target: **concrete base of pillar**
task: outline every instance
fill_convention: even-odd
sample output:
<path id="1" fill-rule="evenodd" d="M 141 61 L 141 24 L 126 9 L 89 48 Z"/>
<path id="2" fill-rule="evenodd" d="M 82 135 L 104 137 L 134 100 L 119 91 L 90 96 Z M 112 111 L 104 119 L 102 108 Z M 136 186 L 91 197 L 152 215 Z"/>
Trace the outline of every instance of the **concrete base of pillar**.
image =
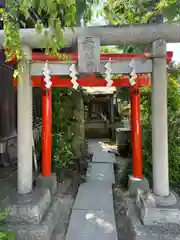
<path id="1" fill-rule="evenodd" d="M 141 220 L 139 216 L 139 212 L 136 203 L 132 201 L 129 201 L 126 206 L 127 212 L 126 216 L 128 219 L 126 222 L 125 227 L 127 235 L 124 239 L 135 240 L 160 240 L 158 239 L 165 240 L 171 240 L 173 239 L 180 240 L 180 229 L 179 225 L 175 223 L 171 224 L 163 223 L 164 224 L 159 223 L 158 225 L 149 226 L 143 225 Z"/>
<path id="2" fill-rule="evenodd" d="M 62 199 L 58 197 L 52 197 L 52 202 L 44 217 L 40 223 L 41 224 L 29 223 L 16 223 L 18 224 L 10 223 L 5 223 L 0 225 L 0 231 L 8 231 L 15 232 L 16 234 L 16 239 L 21 240 L 50 240 L 52 236 L 53 231 L 60 217 L 60 215 L 63 206 Z"/>
<path id="3" fill-rule="evenodd" d="M 52 173 L 52 175 L 48 177 L 44 177 L 41 175 L 39 175 L 36 181 L 36 187 L 41 188 L 48 188 L 50 190 L 52 197 L 55 193 L 56 195 L 57 189 L 57 179 L 56 174 Z"/>
<path id="4" fill-rule="evenodd" d="M 138 190 L 139 189 L 143 190 L 144 191 L 148 191 L 149 189 L 149 183 L 147 179 L 145 178 L 139 179 L 132 177 L 134 176 L 129 176 L 128 186 L 129 190 L 129 195 L 132 197 L 136 197 Z"/>
<path id="5" fill-rule="evenodd" d="M 51 195 L 49 189 L 34 188 L 36 189 L 31 193 L 24 195 L 20 195 L 17 193 L 7 197 L 4 199 L 1 206 L 8 209 L 8 215 L 6 219 L 9 222 L 14 223 L 16 224 L 21 222 L 28 223 L 39 224 L 41 221 L 50 205 L 51 201 Z"/>
<path id="6" fill-rule="evenodd" d="M 175 193 L 170 192 L 169 196 L 165 197 L 159 197 L 150 192 L 150 191 L 146 192 L 139 190 L 138 191 L 136 203 L 138 208 L 140 212 L 140 218 L 144 225 L 151 226 L 159 224 L 176 224 L 180 225 L 180 201 L 179 197 L 174 194 Z"/>
<path id="7" fill-rule="evenodd" d="M 17 240 L 41 240 L 64 239 L 67 227 L 66 227 L 69 219 L 69 215 L 71 211 L 74 200 L 71 194 L 67 194 L 65 188 L 67 184 L 65 181 L 54 196 L 51 196 L 49 189 L 34 188 L 33 193 L 25 196 L 18 196 L 14 190 L 9 198 L 12 199 L 9 211 L 9 215 L 6 220 L 0 223 L 0 232 L 15 232 Z M 11 201 L 6 199 L 6 201 L 0 201 L 0 212 L 3 212 L 4 207 L 8 207 L 7 204 Z M 14 216 L 15 212 L 13 212 L 13 220 L 11 217 L 11 212 L 10 208 L 16 211 L 16 216 Z M 36 214 L 39 214 L 39 209 L 41 209 L 41 219 L 36 217 Z M 46 209 L 43 201 L 48 202 Z M 39 194 L 42 201 L 38 200 Z M 19 219 L 20 212 L 23 215 Z M 46 210 L 43 214 L 42 209 Z M 43 198 L 44 194 L 46 197 Z M 64 187 L 64 190 L 61 189 Z M 29 219 L 26 217 L 29 216 Z M 19 214 L 18 210 L 20 210 Z"/>

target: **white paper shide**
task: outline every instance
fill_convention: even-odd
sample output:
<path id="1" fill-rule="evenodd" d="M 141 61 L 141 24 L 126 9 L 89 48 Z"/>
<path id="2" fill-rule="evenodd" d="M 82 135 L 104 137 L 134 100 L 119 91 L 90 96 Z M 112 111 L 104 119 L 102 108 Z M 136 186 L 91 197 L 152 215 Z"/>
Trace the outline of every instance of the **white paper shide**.
<path id="1" fill-rule="evenodd" d="M 51 73 L 49 68 L 48 67 L 48 62 L 46 62 L 44 68 L 43 67 L 43 72 L 44 78 L 45 86 L 47 89 L 51 88 L 52 84 L 51 77 L 50 73 Z"/>
<path id="2" fill-rule="evenodd" d="M 105 65 L 105 70 L 106 68 L 105 75 L 105 80 L 107 81 L 107 85 L 105 86 L 109 87 L 112 87 L 113 82 L 112 79 L 112 73 L 111 75 L 112 71 L 111 64 L 111 58 Z"/>
<path id="3" fill-rule="evenodd" d="M 69 74 L 71 78 L 71 81 L 73 85 L 74 90 L 75 89 L 77 89 L 79 85 L 77 82 L 78 77 L 77 79 L 77 73 L 76 69 L 75 64 L 72 64 L 69 68 L 70 74 Z"/>

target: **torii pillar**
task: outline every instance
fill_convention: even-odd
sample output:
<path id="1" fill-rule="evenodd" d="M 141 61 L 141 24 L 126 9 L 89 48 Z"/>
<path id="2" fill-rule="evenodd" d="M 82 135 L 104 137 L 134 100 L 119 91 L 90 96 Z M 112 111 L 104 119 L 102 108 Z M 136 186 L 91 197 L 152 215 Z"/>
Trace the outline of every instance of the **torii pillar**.
<path id="1" fill-rule="evenodd" d="M 176 201 L 174 195 L 170 192 L 169 187 L 169 177 L 168 154 L 168 122 L 167 99 L 167 85 L 168 81 L 167 74 L 167 65 L 165 56 L 166 52 L 166 41 L 161 39 L 154 41 L 152 47 L 153 61 L 152 84 L 152 151 L 153 173 L 153 192 L 157 203 L 159 203 L 159 198 L 164 198 L 164 202 L 168 205 L 173 205 Z"/>
<path id="2" fill-rule="evenodd" d="M 142 164 L 142 143 L 141 128 L 140 109 L 140 88 L 137 83 L 135 85 L 130 87 L 130 91 L 131 111 L 131 130 L 132 150 L 132 173 L 134 178 L 141 181 L 142 177 L 143 179 L 142 172 L 143 169 Z"/>
<path id="3" fill-rule="evenodd" d="M 130 87 L 130 92 L 131 112 L 131 131 L 132 151 L 132 175 L 129 176 L 129 183 L 128 181 L 129 192 L 130 196 L 136 196 L 137 194 L 138 189 L 143 189 L 141 190 L 148 191 L 149 189 L 149 183 L 147 179 L 143 176 L 143 170 L 142 149 L 142 139 L 141 128 L 140 107 L 140 86 L 137 80 L 135 85 Z"/>
<path id="4" fill-rule="evenodd" d="M 18 83 L 17 94 L 17 103 L 18 107 L 17 111 L 18 133 L 17 149 L 18 155 L 18 194 L 26 194 L 32 192 L 32 182 L 33 176 L 32 159 L 32 141 L 33 137 L 32 116 L 32 85 L 30 73 L 30 68 L 32 57 L 32 51 L 30 47 L 25 44 L 22 48 L 24 54 L 25 60 L 19 62 L 19 66 L 21 70 L 19 79 Z"/>
<path id="5" fill-rule="evenodd" d="M 48 89 L 45 89 L 44 85 L 43 87 L 42 100 L 42 176 L 45 177 L 50 177 L 51 175 L 51 170 L 52 152 L 52 88 Z"/>
<path id="6" fill-rule="evenodd" d="M 153 176 L 153 191 L 144 193 L 138 191 L 136 204 L 139 208 L 140 212 L 140 216 L 142 221 L 144 225 L 156 225 L 156 223 L 163 224 L 170 224 L 179 223 L 179 217 L 180 211 L 176 204 L 177 200 L 176 196 L 170 191 L 169 186 L 169 178 L 168 155 L 168 123 L 167 100 L 167 85 L 168 81 L 167 74 L 167 65 L 165 57 L 166 55 L 166 41 L 161 39 L 160 39 L 153 42 L 152 49 L 153 62 L 152 83 L 152 150 Z"/>

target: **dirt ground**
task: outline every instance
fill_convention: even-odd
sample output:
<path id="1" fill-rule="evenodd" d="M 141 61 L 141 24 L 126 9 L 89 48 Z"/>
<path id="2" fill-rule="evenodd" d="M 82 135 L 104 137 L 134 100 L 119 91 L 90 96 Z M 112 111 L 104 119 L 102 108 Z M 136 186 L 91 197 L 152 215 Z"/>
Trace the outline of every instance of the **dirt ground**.
<path id="1" fill-rule="evenodd" d="M 130 159 L 122 158 L 117 156 L 116 158 L 115 175 L 116 184 L 113 186 L 114 202 L 114 208 L 116 224 L 117 230 L 118 240 L 127 240 L 126 233 L 126 229 L 127 223 L 126 225 L 127 219 L 125 215 L 126 213 L 124 198 L 128 195 L 127 189 L 125 187 L 127 179 L 126 175 L 127 173 L 127 168 L 129 164 Z"/>

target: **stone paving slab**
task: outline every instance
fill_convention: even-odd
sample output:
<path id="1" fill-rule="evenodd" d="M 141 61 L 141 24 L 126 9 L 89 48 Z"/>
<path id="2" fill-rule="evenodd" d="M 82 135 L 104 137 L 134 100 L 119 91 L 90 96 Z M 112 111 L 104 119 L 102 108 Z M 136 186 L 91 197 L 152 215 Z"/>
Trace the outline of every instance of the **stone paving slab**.
<path id="1" fill-rule="evenodd" d="M 116 225 L 115 221 L 114 208 L 112 188 L 112 184 L 115 183 L 114 170 L 113 165 L 115 161 L 112 155 L 107 152 L 109 149 L 105 145 L 103 140 L 92 140 L 94 139 L 88 141 L 89 152 L 94 154 L 93 162 L 89 164 L 87 171 L 86 178 L 87 182 L 80 185 L 73 208 L 66 237 L 65 240 L 118 240 L 117 237 Z"/>
<path id="2" fill-rule="evenodd" d="M 71 215 L 69 227 L 67 233 L 65 240 L 117 240 L 116 223 L 115 225 L 114 213 L 109 213 L 101 211 L 80 210 L 73 210 Z"/>
<path id="3" fill-rule="evenodd" d="M 93 154 L 95 152 L 105 152 L 103 151 L 107 152 L 109 150 L 104 143 L 104 139 L 88 139 L 88 152 Z"/>
<path id="4" fill-rule="evenodd" d="M 115 155 L 116 154 L 110 153 L 106 152 L 108 151 L 105 151 L 101 152 L 94 152 L 92 160 L 92 162 L 105 163 L 114 163 L 116 162 Z"/>
<path id="5" fill-rule="evenodd" d="M 109 184 L 104 183 L 90 182 L 86 182 L 88 183 L 81 184 L 79 188 L 73 208 L 75 210 L 79 210 L 77 209 L 84 210 L 104 210 L 114 213 L 113 203 L 112 188 Z"/>
<path id="6" fill-rule="evenodd" d="M 86 175 L 87 182 L 92 181 L 96 181 L 109 182 L 111 184 L 115 183 L 114 170 L 113 164 L 109 163 L 90 163 L 88 166 L 87 172 Z"/>

